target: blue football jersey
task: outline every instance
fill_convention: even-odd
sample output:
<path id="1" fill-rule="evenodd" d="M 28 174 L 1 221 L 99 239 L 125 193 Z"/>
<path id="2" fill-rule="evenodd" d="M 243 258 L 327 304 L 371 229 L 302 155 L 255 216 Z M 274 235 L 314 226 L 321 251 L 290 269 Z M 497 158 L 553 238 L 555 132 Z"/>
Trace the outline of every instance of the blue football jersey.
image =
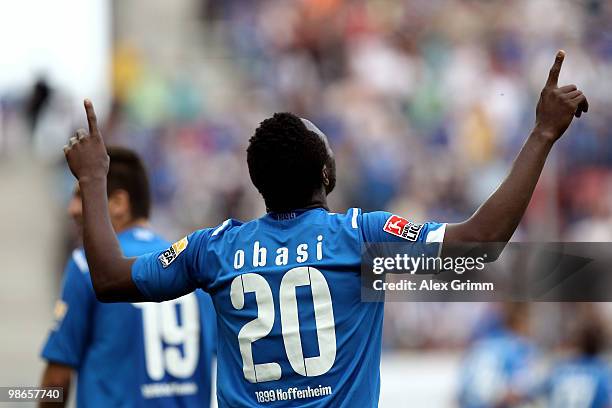
<path id="1" fill-rule="evenodd" d="M 42 351 L 42 357 L 48 361 L 68 365 L 74 368 L 78 374 L 76 401 L 79 407 L 206 407 L 210 404 L 212 360 L 216 349 L 216 319 L 210 296 L 199 290 L 168 302 L 158 303 L 101 303 L 96 300 L 83 250 L 79 249 L 74 251 L 65 269 L 61 297 L 55 308 L 55 324 Z M 169 243 L 147 229 L 134 227 L 117 235 L 125 256 L 136 256 L 166 248 Z"/>
<path id="2" fill-rule="evenodd" d="M 441 242 L 446 225 L 436 223 L 416 224 L 385 212 L 363 213 L 358 209 L 351 209 L 345 214 L 331 213 L 321 208 L 278 214 L 270 213 L 258 219 L 245 223 L 231 219 L 217 227 L 194 232 L 164 251 L 139 257 L 133 265 L 132 278 L 143 294 L 152 300 L 171 299 L 199 287 L 210 293 L 216 310 L 219 336 L 218 351 L 217 394 L 219 407 L 297 406 L 306 407 L 377 407 L 380 386 L 379 369 L 384 304 L 361 302 L 360 266 L 362 245 L 369 242 Z"/>
<path id="3" fill-rule="evenodd" d="M 580 357 L 560 364 L 554 369 L 548 383 L 549 406 L 553 408 L 608 408 L 612 406 L 612 374 L 608 365 L 603 361 L 595 357 Z"/>
<path id="4" fill-rule="evenodd" d="M 534 345 L 525 338 L 505 330 L 500 330 L 494 334 L 476 342 L 468 352 L 461 370 L 459 397 L 459 406 L 463 408 L 487 408 L 501 406 L 501 402 L 511 393 L 523 396 L 529 393 L 533 384 L 539 381 L 537 366 L 539 353 Z"/>

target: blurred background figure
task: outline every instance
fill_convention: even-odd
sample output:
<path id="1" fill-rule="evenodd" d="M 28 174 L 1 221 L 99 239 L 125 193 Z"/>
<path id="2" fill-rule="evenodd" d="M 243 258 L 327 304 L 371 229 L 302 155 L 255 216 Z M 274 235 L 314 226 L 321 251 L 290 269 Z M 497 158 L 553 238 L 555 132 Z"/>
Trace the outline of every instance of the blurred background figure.
<path id="1" fill-rule="evenodd" d="M 64 388 L 65 403 L 68 399 L 74 380 L 77 376 L 76 401 L 78 407 L 138 406 L 153 405 L 163 407 L 208 407 L 213 396 L 211 390 L 213 359 L 216 348 L 216 315 L 209 295 L 199 290 L 171 301 L 158 303 L 103 303 L 98 301 L 92 285 L 84 250 L 81 246 L 73 251 L 64 271 L 61 294 L 54 307 L 54 323 L 40 356 L 47 362 L 40 386 Z M 107 178 L 108 190 L 108 212 L 122 251 L 127 256 L 136 256 L 151 252 L 165 250 L 170 244 L 151 229 L 148 218 L 151 208 L 148 177 L 140 159 L 135 153 L 126 148 L 108 147 L 110 165 Z M 83 225 L 83 206 L 78 182 L 68 207 L 68 211 L 81 234 Z M 50 403 L 43 406 L 57 406 Z"/>
<path id="2" fill-rule="evenodd" d="M 597 315 L 590 318 L 586 315 L 570 346 L 572 355 L 554 365 L 546 388 L 548 396 L 549 406 L 553 408 L 608 408 L 612 406 L 612 371 L 610 366 L 605 360 L 602 354 L 606 340 L 606 333 Z"/>
<path id="3" fill-rule="evenodd" d="M 230 216 L 249 220 L 265 211 L 247 176 L 245 148 L 257 124 L 276 111 L 292 111 L 315 122 L 329 137 L 338 160 L 338 183 L 329 203 L 336 212 L 358 205 L 365 210 L 386 209 L 420 222 L 427 219 L 454 222 L 465 218 L 497 186 L 534 121 L 534 106 L 553 53 L 560 47 L 568 51 L 560 82 L 570 78 L 590 97 L 589 117 L 574 124 L 555 149 L 514 240 L 537 241 L 612 241 L 612 22 L 612 2 L 601 0 L 482 1 L 478 0 L 184 0 L 178 1 L 58 0 L 51 2 L 25 0 L 0 6 L 0 183 L 3 187 L 0 211 L 6 217 L 0 237 L 5 279 L 0 288 L 0 320 L 4 322 L 0 356 L 12 370 L 0 370 L 0 384 L 35 382 L 42 368 L 34 353 L 44 336 L 59 282 L 58 271 L 78 241 L 62 211 L 71 196 L 72 179 L 63 162 L 61 147 L 74 128 L 83 127 L 81 101 L 85 96 L 94 99 L 107 143 L 130 147 L 141 155 L 151 176 L 154 207 L 151 219 L 157 231 L 173 240 L 189 231 L 216 224 Z M 461 378 L 461 357 L 465 348 L 495 325 L 495 304 L 394 303 L 386 305 L 381 406 L 450 406 L 455 401 Z M 547 360 L 554 358 L 574 328 L 569 323 L 579 315 L 576 304 L 537 304 L 530 309 L 531 335 Z M 48 119 L 38 118 L 34 137 L 27 122 L 28 99 L 42 72 L 53 95 L 45 107 Z M 607 331 L 612 325 L 612 306 L 595 304 Z M 609 362 L 610 342 L 603 344 L 602 358 Z"/>
<path id="4" fill-rule="evenodd" d="M 31 131 L 35 128 L 42 110 L 47 106 L 52 95 L 52 90 L 44 78 L 39 78 L 34 85 L 33 89 L 27 100 L 25 110 L 28 124 Z"/>
<path id="5" fill-rule="evenodd" d="M 462 364 L 459 395 L 458 399 L 460 408 L 499 408 L 512 406 L 516 395 L 524 395 L 537 379 L 539 353 L 533 341 L 529 336 L 529 307 L 525 304 L 505 304 L 500 311 L 500 321 L 498 327 L 493 327 L 470 347 Z"/>

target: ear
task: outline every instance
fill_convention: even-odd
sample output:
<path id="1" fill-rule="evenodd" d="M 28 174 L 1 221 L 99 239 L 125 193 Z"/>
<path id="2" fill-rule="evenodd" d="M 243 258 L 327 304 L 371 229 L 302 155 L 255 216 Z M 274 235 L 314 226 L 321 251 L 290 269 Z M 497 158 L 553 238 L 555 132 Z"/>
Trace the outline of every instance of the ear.
<path id="1" fill-rule="evenodd" d="M 131 211 L 130 204 L 129 195 L 126 190 L 119 189 L 111 193 L 108 200 L 109 208 L 109 212 L 112 218 L 116 218 L 125 219 L 131 217 Z"/>
<path id="2" fill-rule="evenodd" d="M 322 178 L 323 184 L 325 187 L 329 186 L 330 182 L 328 172 L 327 165 L 324 165 L 322 169 Z"/>

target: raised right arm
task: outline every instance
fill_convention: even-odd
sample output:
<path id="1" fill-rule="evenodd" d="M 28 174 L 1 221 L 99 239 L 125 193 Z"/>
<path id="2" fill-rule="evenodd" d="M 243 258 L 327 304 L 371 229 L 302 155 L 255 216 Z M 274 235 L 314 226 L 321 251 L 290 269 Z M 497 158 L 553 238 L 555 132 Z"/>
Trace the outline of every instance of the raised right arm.
<path id="1" fill-rule="evenodd" d="M 92 102 L 86 99 L 84 103 L 89 129 L 89 134 L 81 128 L 64 149 L 66 159 L 73 174 L 78 179 L 83 205 L 83 235 L 84 247 L 91 278 L 97 299 L 103 302 L 123 302 L 160 301 L 178 297 L 195 290 L 195 283 L 189 277 L 187 268 L 176 268 L 171 272 L 161 273 L 157 268 L 151 267 L 139 268 L 140 286 L 135 281 L 133 275 L 134 264 L 138 258 L 127 258 L 123 255 L 111 223 L 108 210 L 107 189 L 107 175 L 109 167 L 109 157 L 97 125 L 97 121 Z M 148 257 L 148 265 L 153 265 L 158 259 Z M 149 286 L 153 290 L 146 290 Z"/>

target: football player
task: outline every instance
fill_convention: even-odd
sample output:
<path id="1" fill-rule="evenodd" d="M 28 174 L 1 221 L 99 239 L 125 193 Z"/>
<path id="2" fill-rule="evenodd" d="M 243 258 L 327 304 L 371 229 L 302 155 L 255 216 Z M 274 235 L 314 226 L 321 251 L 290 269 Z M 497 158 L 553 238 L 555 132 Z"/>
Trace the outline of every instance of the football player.
<path id="1" fill-rule="evenodd" d="M 277 114 L 261 123 L 250 140 L 247 155 L 250 178 L 265 200 L 267 213 L 260 218 L 247 222 L 229 219 L 217 226 L 196 231 L 165 251 L 132 258 L 123 256 L 113 232 L 106 202 L 106 175 L 108 160 L 91 100 L 84 101 L 90 131 L 79 130 L 64 149 L 69 166 L 80 184 L 84 207 L 85 249 L 96 294 L 104 301 L 157 301 L 175 299 L 200 287 L 211 294 L 217 312 L 219 335 L 218 403 L 220 407 L 295 406 L 322 407 L 377 407 L 380 386 L 379 369 L 384 304 L 377 302 L 361 302 L 360 264 L 362 244 L 372 242 L 402 242 L 431 243 L 435 254 L 443 245 L 465 242 L 507 242 L 522 218 L 550 150 L 569 126 L 573 118 L 588 110 L 587 98 L 573 85 L 558 87 L 557 80 L 565 54 L 560 50 L 551 69 L 536 110 L 536 124 L 517 157 L 508 176 L 493 195 L 465 222 L 454 224 L 432 222 L 417 224 L 383 211 L 364 213 L 356 207 L 343 214 L 329 212 L 326 196 L 332 192 L 336 181 L 334 155 L 324 134 L 310 122 L 289 113 Z"/>
<path id="2" fill-rule="evenodd" d="M 187 292 L 177 299 L 161 303 L 102 303 L 97 300 L 91 280 L 89 267 L 82 249 L 75 249 L 66 266 L 63 278 L 61 299 L 57 301 L 54 314 L 56 320 L 41 354 L 47 362 L 41 385 L 63 387 L 66 402 L 74 374 L 78 377 L 76 397 L 77 407 L 133 407 L 144 406 L 169 407 L 206 407 L 211 401 L 211 366 L 216 343 L 216 318 L 210 297 L 200 290 Z M 140 158 L 132 151 L 117 147 L 108 149 L 110 168 L 106 177 L 105 204 L 110 215 L 109 222 L 116 234 L 122 253 L 126 256 L 136 256 L 168 248 L 168 243 L 151 229 L 148 222 L 150 203 L 149 187 L 146 173 Z M 78 183 L 68 208 L 69 213 L 78 226 L 82 226 L 84 208 Z"/>
<path id="3" fill-rule="evenodd" d="M 545 390 L 549 397 L 549 406 L 555 408 L 608 408 L 612 407 L 612 370 L 610 366 L 601 355 L 606 341 L 603 328 L 596 322 L 584 323 L 574 343 L 576 355 L 558 363 L 553 369 L 552 373 L 546 385 Z"/>
<path id="4" fill-rule="evenodd" d="M 528 393 L 535 382 L 540 381 L 540 355 L 529 335 L 529 310 L 526 304 L 517 303 L 504 305 L 501 315 L 501 325 L 482 338 L 476 341 L 467 354 L 460 370 L 459 406 L 463 408 L 491 408 L 513 406 L 510 401 Z"/>

